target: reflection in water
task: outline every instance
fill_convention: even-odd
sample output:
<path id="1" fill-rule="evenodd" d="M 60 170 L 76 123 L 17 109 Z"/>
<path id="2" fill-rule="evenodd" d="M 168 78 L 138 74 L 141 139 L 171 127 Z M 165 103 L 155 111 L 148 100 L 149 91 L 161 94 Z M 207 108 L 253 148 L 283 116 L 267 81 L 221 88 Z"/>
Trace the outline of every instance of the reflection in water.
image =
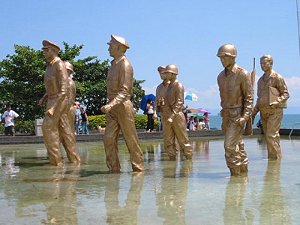
<path id="1" fill-rule="evenodd" d="M 51 167 L 51 169 L 52 175 L 44 173 L 45 178 L 38 178 L 32 177 L 24 179 L 25 183 L 29 185 L 24 185 L 24 186 L 20 195 L 17 200 L 16 211 L 16 216 L 19 217 L 28 216 L 28 214 L 35 215 L 33 210 L 30 214 L 28 211 L 36 206 L 42 204 L 46 213 L 46 218 L 40 219 L 40 224 L 69 224 L 76 225 L 78 224 L 77 211 L 76 185 L 79 175 L 80 165 L 69 165 L 71 166 L 58 168 Z"/>
<path id="2" fill-rule="evenodd" d="M 0 175 L 0 178 L 10 178 L 16 176 L 18 172 L 19 174 L 20 169 L 19 166 L 15 165 L 15 158 L 14 153 L 6 153 L 1 155 L 1 152 L 0 154 L 0 166 L 1 170 L 0 170 L 3 174 Z"/>
<path id="3" fill-rule="evenodd" d="M 186 198 L 187 194 L 189 174 L 193 163 L 189 160 L 186 161 L 179 162 L 165 162 L 162 169 L 163 171 L 163 176 L 161 182 L 161 188 L 157 191 L 156 196 L 156 201 L 158 208 L 158 215 L 164 219 L 164 224 L 167 225 L 174 225 L 172 224 L 181 225 L 186 224 L 185 219 Z M 177 168 L 180 165 L 179 175 L 177 172 Z"/>
<path id="4" fill-rule="evenodd" d="M 230 177 L 227 186 L 226 190 L 225 203 L 225 207 L 223 213 L 224 221 L 224 225 L 231 225 L 235 224 L 244 225 L 253 224 L 253 220 L 254 218 L 253 213 L 249 210 L 245 210 L 244 203 L 245 194 L 246 190 L 246 187 L 248 183 L 248 177 Z"/>
<path id="5" fill-rule="evenodd" d="M 137 225 L 137 211 L 140 204 L 141 193 L 143 185 L 144 175 L 143 173 L 138 173 L 131 176 L 130 188 L 127 195 L 124 207 L 120 206 L 119 197 L 119 192 L 121 188 L 120 185 L 120 174 L 112 174 L 109 176 L 107 176 L 105 187 L 105 195 L 104 199 L 107 213 L 107 218 L 106 222 L 111 225 L 122 224 L 126 225 L 128 224 L 133 225 Z"/>
<path id="6" fill-rule="evenodd" d="M 264 186 L 262 192 L 261 202 L 260 207 L 260 224 L 285 225 L 291 224 L 289 215 L 287 207 L 285 206 L 284 199 L 280 182 L 280 161 L 268 161 L 267 169 L 265 174 L 264 181 Z"/>
<path id="7" fill-rule="evenodd" d="M 203 156 L 205 160 L 209 160 L 209 140 L 199 139 L 201 140 L 197 140 L 191 141 L 192 148 L 193 150 L 193 154 L 196 156 Z"/>

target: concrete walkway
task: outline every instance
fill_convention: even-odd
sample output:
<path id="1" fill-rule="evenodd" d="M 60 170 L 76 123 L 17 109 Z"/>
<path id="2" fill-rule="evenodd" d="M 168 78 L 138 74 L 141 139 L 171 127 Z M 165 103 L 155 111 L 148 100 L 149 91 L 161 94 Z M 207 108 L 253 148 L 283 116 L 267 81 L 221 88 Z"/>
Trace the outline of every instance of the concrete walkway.
<path id="1" fill-rule="evenodd" d="M 0 135 L 0 144 L 24 144 L 39 143 L 43 143 L 43 137 L 41 136 L 33 136 L 17 135 L 13 137 L 12 136 L 8 136 Z M 188 133 L 189 137 L 208 137 L 221 136 L 223 135 L 221 130 L 205 130 L 201 131 L 189 131 Z M 76 136 L 77 142 L 85 142 L 102 141 L 103 139 L 103 134 L 97 133 L 92 133 L 88 135 L 78 135 Z M 138 135 L 139 139 L 163 139 L 162 132 L 153 132 L 149 133 L 143 132 L 138 132 Z M 260 134 L 260 130 L 258 129 L 254 129 L 254 134 Z M 120 135 L 120 139 L 123 139 L 122 135 Z"/>

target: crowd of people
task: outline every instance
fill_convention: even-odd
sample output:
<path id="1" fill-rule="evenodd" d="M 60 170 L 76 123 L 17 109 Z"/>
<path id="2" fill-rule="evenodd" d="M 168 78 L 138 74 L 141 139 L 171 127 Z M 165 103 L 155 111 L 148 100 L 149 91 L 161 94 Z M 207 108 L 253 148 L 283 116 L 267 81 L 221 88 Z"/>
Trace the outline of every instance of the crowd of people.
<path id="1" fill-rule="evenodd" d="M 210 130 L 209 119 L 208 113 L 206 112 L 202 115 L 204 116 L 192 116 L 188 117 L 187 122 L 187 128 L 189 131 L 206 130 Z"/>

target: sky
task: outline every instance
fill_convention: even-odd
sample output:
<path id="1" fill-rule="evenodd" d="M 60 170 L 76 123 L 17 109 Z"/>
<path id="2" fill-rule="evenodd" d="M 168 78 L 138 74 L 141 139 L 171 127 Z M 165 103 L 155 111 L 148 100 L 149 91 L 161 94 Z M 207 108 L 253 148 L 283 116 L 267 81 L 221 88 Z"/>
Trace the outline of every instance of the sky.
<path id="1" fill-rule="evenodd" d="M 161 82 L 157 67 L 163 65 L 174 64 L 178 66 L 179 72 L 178 79 L 184 86 L 186 91 L 190 91 L 198 95 L 198 101 L 184 101 L 191 108 L 206 108 L 213 114 L 217 114 L 220 110 L 220 98 L 216 80 L 217 76 L 223 68 L 216 54 L 218 49 L 222 44 L 229 43 L 236 45 L 238 53 L 236 63 L 251 72 L 255 56 L 257 64 L 256 69 L 257 73 L 256 80 L 262 75 L 258 59 L 265 54 L 272 54 L 274 61 L 273 69 L 278 72 L 285 78 L 290 94 L 286 114 L 300 114 L 300 62 L 296 0 L 212 0 L 208 1 L 198 0 L 149 0 L 90 0 L 86 1 L 78 0 L 48 0 L 22 0 L 6 1 L 2 0 L 0 10 L 0 60 L 4 59 L 6 55 L 14 53 L 14 45 L 25 45 L 37 50 L 42 48 L 41 40 L 48 39 L 62 46 L 63 42 L 84 46 L 79 57 L 96 56 L 101 60 L 111 59 L 107 51 L 111 33 L 125 37 L 129 43 L 130 47 L 126 53 L 133 66 L 135 79 L 145 80 L 142 86 L 146 94 L 155 93 L 156 88 Z"/>

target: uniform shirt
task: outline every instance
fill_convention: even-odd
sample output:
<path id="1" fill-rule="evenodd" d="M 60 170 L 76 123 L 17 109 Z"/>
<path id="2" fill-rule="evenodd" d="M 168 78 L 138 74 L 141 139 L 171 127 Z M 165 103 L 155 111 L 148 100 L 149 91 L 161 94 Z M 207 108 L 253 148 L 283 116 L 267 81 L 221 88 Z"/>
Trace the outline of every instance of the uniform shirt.
<path id="1" fill-rule="evenodd" d="M 112 61 L 112 63 L 111 67 L 108 72 L 107 79 L 107 96 L 109 100 L 109 105 L 112 107 L 125 101 L 130 99 L 132 95 L 133 91 L 133 70 L 132 66 L 128 60 L 125 56 L 123 56 L 119 58 Z"/>
<path id="2" fill-rule="evenodd" d="M 219 88 L 221 101 L 221 108 L 226 109 L 243 108 L 243 115 L 242 115 L 245 119 L 249 118 L 250 114 L 252 110 L 253 102 L 253 92 L 251 84 L 250 74 L 247 71 L 235 64 L 231 70 L 224 69 L 218 76 L 217 80 Z"/>
<path id="3" fill-rule="evenodd" d="M 166 95 L 167 105 L 169 106 L 173 113 L 178 114 L 176 113 L 182 112 L 183 107 L 184 103 L 184 88 L 182 84 L 177 80 L 173 81 L 175 82 L 169 84 Z"/>
<path id="4" fill-rule="evenodd" d="M 156 91 L 156 95 L 155 108 L 158 112 L 162 112 L 164 107 L 165 107 L 166 94 L 168 87 L 169 83 L 162 82 L 162 83 L 157 86 Z"/>
<path id="5" fill-rule="evenodd" d="M 5 127 L 12 126 L 14 126 L 14 118 L 15 118 L 19 117 L 19 113 L 18 115 L 15 111 L 11 110 L 9 111 L 5 111 L 2 117 L 5 121 Z"/>
<path id="6" fill-rule="evenodd" d="M 64 62 L 58 57 L 55 57 L 47 66 L 45 74 L 44 81 L 46 91 L 48 98 L 51 97 L 63 96 L 63 95 L 67 94 L 67 92 L 69 85 L 68 77 Z"/>
<path id="7" fill-rule="evenodd" d="M 272 87 L 276 88 L 279 92 L 279 96 L 276 100 L 280 103 L 279 106 L 281 108 L 285 108 L 287 100 L 289 97 L 288 89 L 282 76 L 276 72 L 272 70 L 271 74 L 269 76 L 265 74 L 259 78 L 258 83 L 257 94 L 258 98 L 257 100 L 256 107 L 254 108 L 258 108 L 269 107 L 269 88 L 267 87 Z"/>

